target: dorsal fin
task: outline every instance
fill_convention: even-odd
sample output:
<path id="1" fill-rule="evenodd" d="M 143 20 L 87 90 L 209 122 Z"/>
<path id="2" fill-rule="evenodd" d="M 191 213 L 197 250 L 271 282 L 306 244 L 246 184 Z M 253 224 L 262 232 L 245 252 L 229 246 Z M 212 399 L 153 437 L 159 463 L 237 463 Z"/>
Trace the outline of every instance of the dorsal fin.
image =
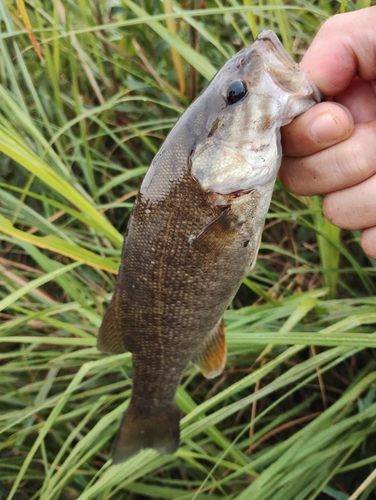
<path id="1" fill-rule="evenodd" d="M 120 354 L 128 351 L 125 345 L 124 337 L 126 333 L 122 331 L 118 315 L 116 299 L 116 291 L 105 314 L 98 334 L 97 345 L 98 349 L 109 354 Z"/>
<path id="2" fill-rule="evenodd" d="M 199 368 L 206 378 L 212 378 L 218 376 L 222 372 L 226 362 L 227 352 L 225 334 L 225 328 L 223 318 L 221 318 L 201 347 L 200 351 L 196 356 L 193 361 Z"/>

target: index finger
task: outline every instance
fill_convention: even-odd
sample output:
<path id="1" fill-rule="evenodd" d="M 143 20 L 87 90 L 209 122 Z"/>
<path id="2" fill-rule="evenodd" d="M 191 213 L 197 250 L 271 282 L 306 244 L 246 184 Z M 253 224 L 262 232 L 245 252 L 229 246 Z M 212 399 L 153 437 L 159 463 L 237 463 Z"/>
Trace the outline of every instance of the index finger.
<path id="1" fill-rule="evenodd" d="M 309 80 L 316 84 L 326 96 L 333 96 L 346 89 L 353 79 L 357 76 L 364 80 L 371 80 L 376 78 L 376 40 L 375 36 L 376 14 L 376 6 L 358 11 L 334 16 L 323 24 L 303 58 L 301 65 L 305 71 Z"/>

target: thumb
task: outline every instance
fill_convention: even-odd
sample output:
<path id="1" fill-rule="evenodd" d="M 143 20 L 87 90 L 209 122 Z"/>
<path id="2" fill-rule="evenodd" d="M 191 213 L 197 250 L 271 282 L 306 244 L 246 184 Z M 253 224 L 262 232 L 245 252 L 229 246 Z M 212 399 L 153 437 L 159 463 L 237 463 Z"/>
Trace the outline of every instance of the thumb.
<path id="1" fill-rule="evenodd" d="M 289 124 L 281 129 L 282 137 L 282 147 L 284 155 L 292 157 L 304 157 L 315 153 L 346 139 L 352 134 L 354 126 L 353 118 L 349 110 L 342 105 L 332 102 L 323 102 L 314 106 L 304 113 L 296 118 Z"/>

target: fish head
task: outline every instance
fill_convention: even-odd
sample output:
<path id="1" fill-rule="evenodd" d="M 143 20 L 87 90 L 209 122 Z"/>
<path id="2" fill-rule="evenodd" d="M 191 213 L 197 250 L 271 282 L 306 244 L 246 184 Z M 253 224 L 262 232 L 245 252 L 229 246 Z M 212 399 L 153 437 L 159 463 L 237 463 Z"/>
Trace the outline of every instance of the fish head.
<path id="1" fill-rule="evenodd" d="M 225 195 L 250 191 L 258 186 L 274 183 L 281 161 L 280 127 L 290 122 L 295 117 L 323 99 L 321 93 L 313 84 L 309 83 L 303 70 L 291 58 L 273 31 L 263 31 L 253 45 L 242 50 L 228 61 L 217 74 L 200 97 L 195 108 L 200 110 L 197 122 L 201 125 L 194 149 L 191 154 L 191 173 L 204 190 Z"/>

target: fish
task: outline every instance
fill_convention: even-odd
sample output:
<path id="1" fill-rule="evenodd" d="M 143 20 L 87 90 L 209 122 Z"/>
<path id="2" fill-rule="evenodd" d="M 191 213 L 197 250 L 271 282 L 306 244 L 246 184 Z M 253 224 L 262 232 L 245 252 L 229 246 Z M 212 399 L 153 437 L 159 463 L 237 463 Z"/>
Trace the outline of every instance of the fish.
<path id="1" fill-rule="evenodd" d="M 320 91 L 308 81 L 304 72 L 291 58 L 274 32 L 267 30 L 262 32 L 251 46 L 243 49 L 227 61 L 205 89 L 179 118 L 153 160 L 142 183 L 130 217 L 124 239 L 120 267 L 113 295 L 99 330 L 97 345 L 100 350 L 110 354 L 132 352 L 133 382 L 131 398 L 122 420 L 113 448 L 112 463 L 121 463 L 146 448 L 152 448 L 162 454 L 174 454 L 179 446 L 179 428 L 180 412 L 175 400 L 176 391 L 188 364 L 192 361 L 208 379 L 218 376 L 224 370 L 227 355 L 223 314 L 233 299 L 244 277 L 255 264 L 265 220 L 282 157 L 280 127 L 323 99 Z"/>

